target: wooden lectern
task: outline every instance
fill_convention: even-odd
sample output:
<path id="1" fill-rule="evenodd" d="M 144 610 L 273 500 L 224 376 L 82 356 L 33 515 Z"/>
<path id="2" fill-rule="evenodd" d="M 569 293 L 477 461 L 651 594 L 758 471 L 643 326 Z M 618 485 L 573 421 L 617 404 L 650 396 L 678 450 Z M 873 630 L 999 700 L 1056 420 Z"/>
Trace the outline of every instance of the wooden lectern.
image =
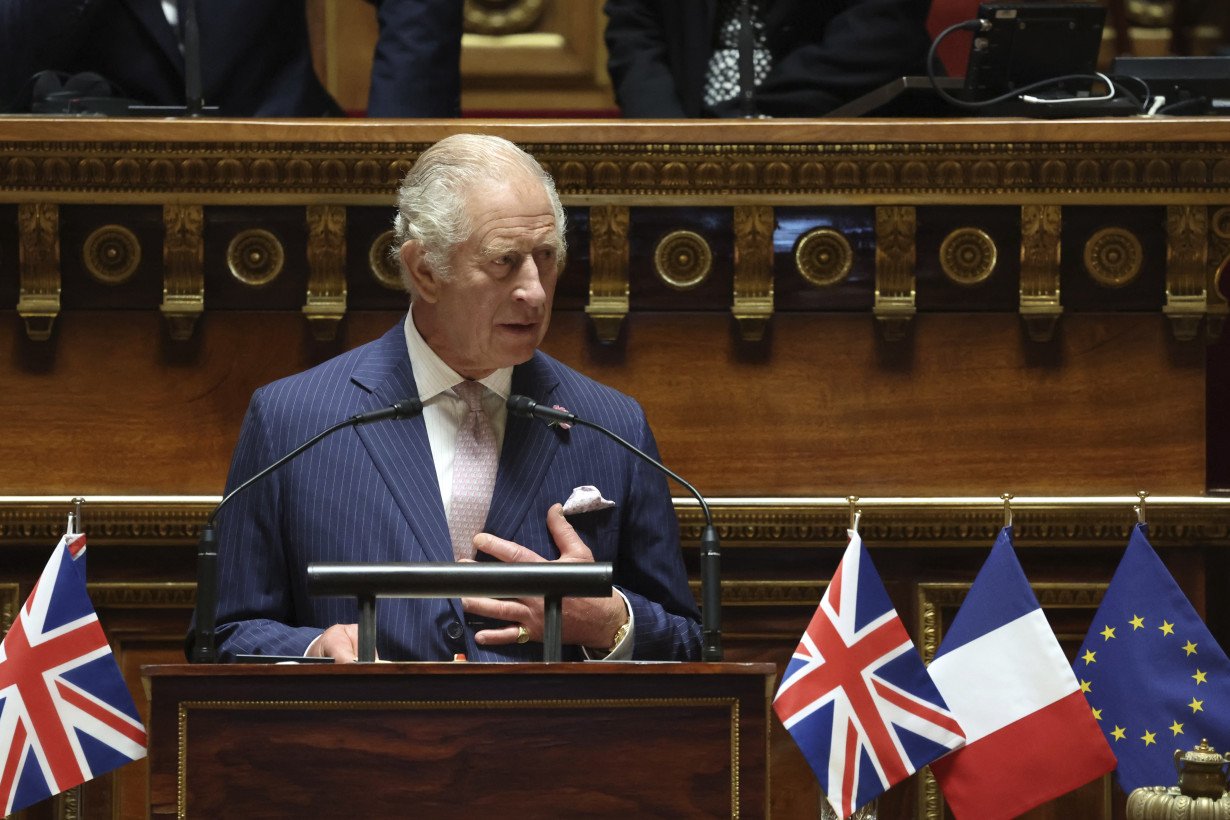
<path id="1" fill-rule="evenodd" d="M 627 663 L 489 664 L 446 663 L 317 665 L 184 665 L 144 667 L 143 673 L 150 698 L 150 810 L 153 817 L 417 816 L 422 817 L 764 817 L 767 813 L 768 712 L 776 670 L 772 664 Z"/>

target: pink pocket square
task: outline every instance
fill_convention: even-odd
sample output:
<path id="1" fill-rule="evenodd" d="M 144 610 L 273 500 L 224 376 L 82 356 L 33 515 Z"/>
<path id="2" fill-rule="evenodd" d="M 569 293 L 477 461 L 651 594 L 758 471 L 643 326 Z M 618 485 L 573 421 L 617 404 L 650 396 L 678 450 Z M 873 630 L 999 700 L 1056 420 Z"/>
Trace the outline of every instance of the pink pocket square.
<path id="1" fill-rule="evenodd" d="M 595 486 L 584 485 L 575 488 L 563 506 L 562 512 L 565 516 L 590 512 L 616 506 L 614 502 L 604 498 L 601 493 Z"/>

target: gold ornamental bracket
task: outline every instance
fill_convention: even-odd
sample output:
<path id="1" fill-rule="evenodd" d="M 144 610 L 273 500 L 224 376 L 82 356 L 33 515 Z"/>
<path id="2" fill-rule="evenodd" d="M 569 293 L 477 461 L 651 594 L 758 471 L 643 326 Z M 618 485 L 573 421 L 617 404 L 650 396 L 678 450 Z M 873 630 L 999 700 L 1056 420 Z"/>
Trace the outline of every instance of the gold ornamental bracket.
<path id="1" fill-rule="evenodd" d="M 1019 311 L 1031 340 L 1038 342 L 1050 341 L 1063 310 L 1060 299 L 1060 279 L 1062 208 L 1057 205 L 1024 205 L 1021 209 L 1020 286 Z"/>
<path id="2" fill-rule="evenodd" d="M 618 338 L 622 324 L 629 311 L 630 303 L 629 262 L 629 240 L 630 210 L 627 206 L 602 205 L 589 207 L 590 242 L 590 275 L 588 301 L 584 309 L 593 324 L 597 338 L 603 344 L 613 343 Z"/>
<path id="3" fill-rule="evenodd" d="M 1230 274 L 1226 274 L 1230 266 L 1230 207 L 1222 207 L 1214 210 L 1210 218 L 1210 239 L 1206 286 L 1208 297 L 1206 328 L 1206 338 L 1212 342 L 1219 337 L 1226 318 L 1230 313 L 1230 304 L 1224 294 L 1230 291 Z"/>
<path id="4" fill-rule="evenodd" d="M 734 237 L 734 277 L 732 311 L 742 339 L 749 342 L 761 342 L 774 310 L 773 251 L 773 233 L 775 225 L 774 209 L 770 206 L 746 205 L 734 207 L 733 221 Z"/>
<path id="5" fill-rule="evenodd" d="M 1197 337 L 1201 320 L 1207 311 L 1206 273 L 1209 242 L 1209 223 L 1207 207 L 1192 205 L 1173 205 L 1167 207 L 1166 224 L 1167 246 L 1166 281 L 1166 300 L 1162 311 L 1170 320 L 1175 339 L 1189 342 Z"/>
<path id="6" fill-rule="evenodd" d="M 347 216 L 345 207 L 330 205 L 311 205 L 306 208 L 308 235 L 307 255 L 309 272 L 305 304 L 302 309 L 314 338 L 319 341 L 331 341 L 336 338 L 338 324 L 346 312 L 347 288 L 345 277 L 345 235 Z"/>
<path id="7" fill-rule="evenodd" d="M 165 234 L 163 250 L 164 270 L 163 301 L 159 307 L 166 321 L 171 338 L 181 342 L 191 338 L 197 321 L 204 311 L 204 222 L 203 205 L 164 205 L 163 212 Z"/>
<path id="8" fill-rule="evenodd" d="M 886 341 L 897 341 L 904 337 L 908 325 L 916 313 L 915 299 L 916 233 L 917 223 L 915 206 L 882 206 L 876 208 L 875 294 L 873 314 Z"/>
<path id="9" fill-rule="evenodd" d="M 48 203 L 26 203 L 18 206 L 19 256 L 19 273 L 20 291 L 17 312 L 24 322 L 28 338 L 34 341 L 45 341 L 50 338 L 54 322 L 60 311 L 61 278 L 60 267 L 59 205 Z"/>

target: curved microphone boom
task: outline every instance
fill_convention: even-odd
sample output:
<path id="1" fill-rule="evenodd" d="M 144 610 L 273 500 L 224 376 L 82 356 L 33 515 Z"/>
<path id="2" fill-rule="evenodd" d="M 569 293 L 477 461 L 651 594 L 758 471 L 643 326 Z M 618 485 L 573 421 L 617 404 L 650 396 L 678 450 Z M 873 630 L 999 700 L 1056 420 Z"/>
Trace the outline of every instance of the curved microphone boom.
<path id="1" fill-rule="evenodd" d="M 689 491 L 699 503 L 706 521 L 702 534 L 700 559 L 702 603 L 702 659 L 708 662 L 721 661 L 723 653 L 721 643 L 720 546 L 710 509 L 705 499 L 694 486 L 648 454 L 610 430 L 596 423 L 583 419 L 568 411 L 542 405 L 527 397 L 513 394 L 508 398 L 507 407 L 512 414 L 524 417 L 535 417 L 548 422 L 565 423 L 586 427 L 603 434 L 667 475 Z"/>
<path id="2" fill-rule="evenodd" d="M 342 429 L 389 419 L 413 418 L 422 412 L 422 402 L 415 396 L 372 411 L 354 415 L 325 429 L 252 476 L 229 492 L 211 512 L 202 528 L 198 544 L 197 567 L 198 571 L 197 588 L 194 616 L 193 644 L 189 659 L 194 663 L 211 663 L 216 661 L 216 648 L 215 641 L 217 581 L 216 576 L 217 546 L 214 522 L 218 514 L 231 499 L 325 438 Z"/>

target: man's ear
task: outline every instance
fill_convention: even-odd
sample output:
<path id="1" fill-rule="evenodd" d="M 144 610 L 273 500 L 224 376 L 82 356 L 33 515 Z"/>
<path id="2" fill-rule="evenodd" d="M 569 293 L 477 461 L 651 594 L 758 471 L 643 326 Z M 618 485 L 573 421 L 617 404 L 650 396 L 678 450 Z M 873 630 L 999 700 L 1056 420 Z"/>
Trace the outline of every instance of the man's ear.
<path id="1" fill-rule="evenodd" d="M 400 258 L 409 278 L 415 298 L 432 304 L 436 301 L 439 283 L 439 278 L 437 274 L 429 265 L 421 242 L 414 240 L 409 240 L 402 245 L 399 252 Z"/>

